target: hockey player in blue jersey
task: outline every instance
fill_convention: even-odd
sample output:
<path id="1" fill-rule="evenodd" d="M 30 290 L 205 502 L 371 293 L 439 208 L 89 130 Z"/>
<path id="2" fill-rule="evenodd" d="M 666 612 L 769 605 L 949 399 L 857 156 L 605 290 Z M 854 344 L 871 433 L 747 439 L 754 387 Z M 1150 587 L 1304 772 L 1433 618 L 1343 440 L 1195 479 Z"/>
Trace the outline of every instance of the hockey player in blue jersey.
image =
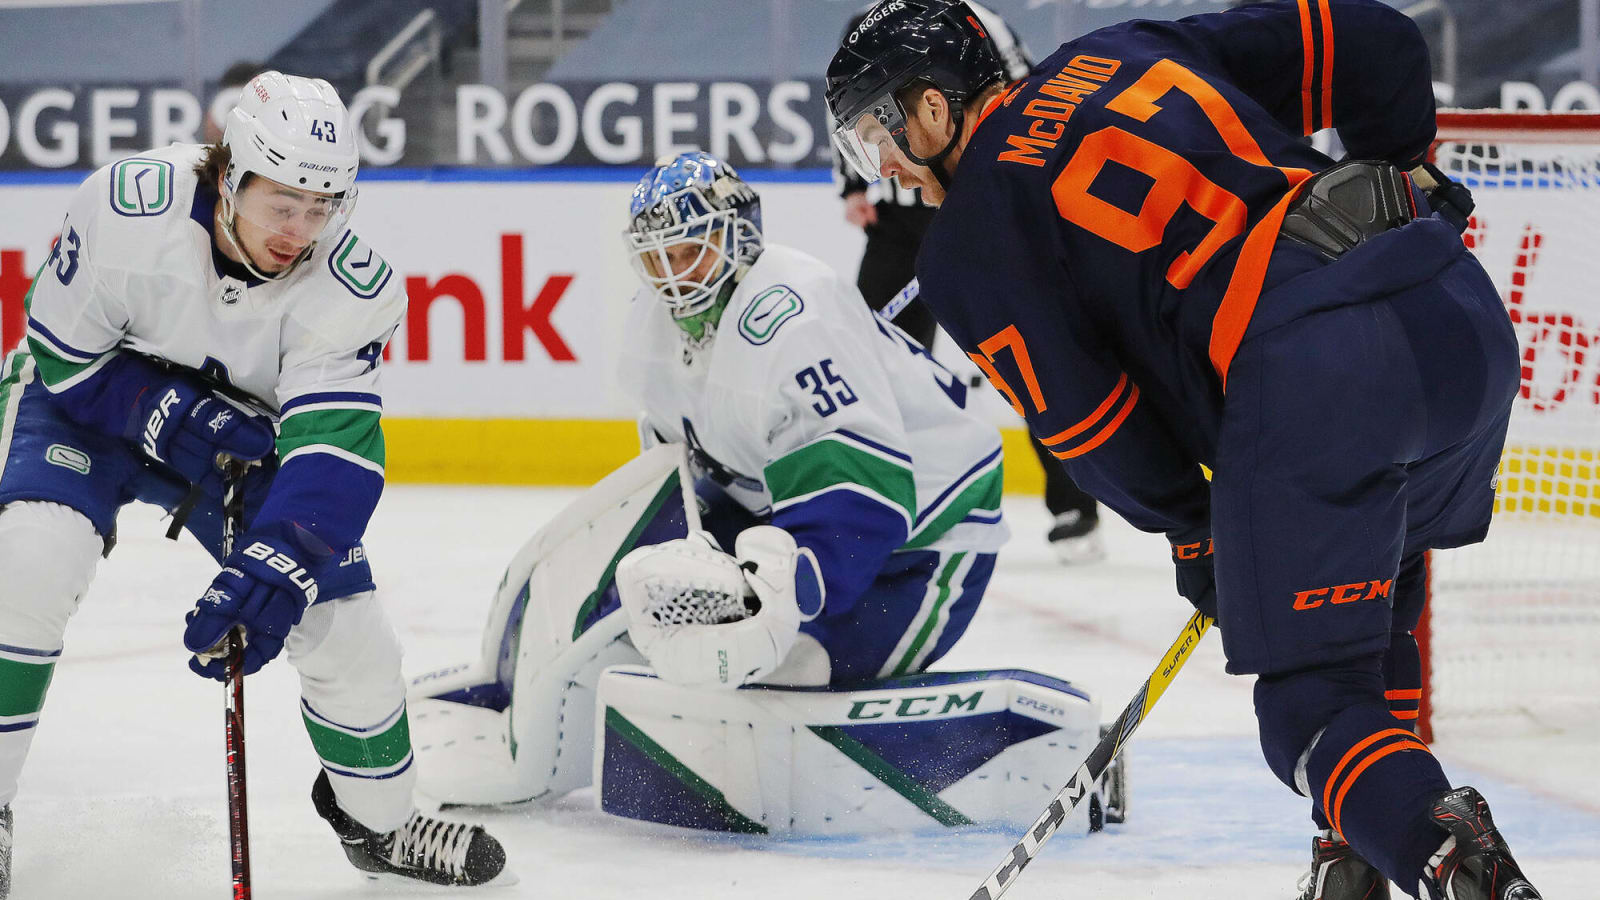
<path id="1" fill-rule="evenodd" d="M 1471 195 L 1424 163 L 1435 129 L 1427 46 L 1408 18 L 1375 0 L 1279 0 L 1173 22 L 1129 21 L 1067 43 L 1009 85 L 965 5 L 951 0 L 888 0 L 846 37 L 827 74 L 837 146 L 869 178 L 891 176 L 941 206 L 918 259 L 922 292 L 938 319 L 1083 486 L 1140 528 L 1169 536 L 1181 594 L 1218 618 L 1230 673 L 1257 675 L 1255 698 L 1263 754 L 1276 776 L 1310 800 L 1320 828 L 1306 898 L 1385 898 L 1390 880 L 1418 898 L 1530 900 L 1539 896 L 1518 869 L 1477 791 L 1452 786 L 1412 729 L 1420 674 L 1412 635 L 1426 596 L 1425 550 L 1481 541 L 1491 516 L 1496 468 L 1518 379 L 1516 339 L 1494 287 L 1461 241 Z M 1354 160 L 1336 164 L 1307 145 L 1304 135 L 1334 126 Z"/>
<path id="2" fill-rule="evenodd" d="M 182 636 L 195 673 L 222 678 L 221 641 L 236 630 L 244 640 L 243 673 L 250 675 L 282 653 L 300 673 L 304 725 L 322 764 L 311 795 L 353 864 L 374 876 L 473 885 L 505 876 L 503 849 L 481 827 L 441 821 L 414 810 L 415 778 L 398 641 L 383 611 L 361 540 L 384 484 L 380 354 L 406 308 L 402 279 L 345 224 L 356 199 L 356 125 L 329 82 L 265 71 L 244 87 L 220 144 L 169 146 L 119 161 L 92 174 L 72 195 L 58 242 L 29 290 L 27 338 L 5 357 L 0 391 L 0 898 L 9 887 L 13 800 L 70 618 L 87 592 L 100 556 L 111 553 L 119 508 L 136 500 L 176 509 L 188 494 L 197 500 L 186 526 L 220 565 L 211 586 L 174 584 L 173 637 L 185 594 L 194 599 Z M 222 553 L 218 459 L 256 462 L 242 482 L 245 526 L 230 554 Z"/>

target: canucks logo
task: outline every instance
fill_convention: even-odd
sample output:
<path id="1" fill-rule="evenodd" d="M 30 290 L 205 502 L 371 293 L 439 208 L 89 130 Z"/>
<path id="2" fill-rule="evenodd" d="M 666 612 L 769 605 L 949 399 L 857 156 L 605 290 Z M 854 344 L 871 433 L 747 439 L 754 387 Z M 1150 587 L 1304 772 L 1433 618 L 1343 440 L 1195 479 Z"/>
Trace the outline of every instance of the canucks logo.
<path id="1" fill-rule="evenodd" d="M 740 334 L 752 344 L 761 345 L 770 341 L 783 323 L 796 316 L 804 309 L 803 299 L 790 288 L 779 285 L 768 289 L 754 298 L 739 319 L 738 328 Z"/>
<path id="2" fill-rule="evenodd" d="M 158 160 L 134 157 L 120 161 L 113 166 L 110 175 L 110 205 L 118 214 L 131 217 L 159 215 L 171 207 L 173 191 L 173 167 L 171 163 Z"/>
<path id="3" fill-rule="evenodd" d="M 382 291 L 392 275 L 392 271 L 388 264 L 369 247 L 357 239 L 353 232 L 345 231 L 328 257 L 328 266 L 335 278 L 359 298 L 370 299 Z"/>

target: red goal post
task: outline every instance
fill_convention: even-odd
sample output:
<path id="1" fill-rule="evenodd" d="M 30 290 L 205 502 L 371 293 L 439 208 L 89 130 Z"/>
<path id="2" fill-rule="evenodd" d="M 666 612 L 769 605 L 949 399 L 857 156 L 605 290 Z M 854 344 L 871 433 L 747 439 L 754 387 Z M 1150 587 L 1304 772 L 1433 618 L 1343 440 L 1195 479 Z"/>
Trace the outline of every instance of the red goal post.
<path id="1" fill-rule="evenodd" d="M 1464 238 L 1498 285 L 1517 332 L 1522 356 L 1522 383 L 1501 464 L 1494 523 L 1484 544 L 1431 555 L 1431 598 L 1417 635 L 1423 652 L 1422 736 L 1514 727 L 1520 722 L 1560 730 L 1600 709 L 1600 478 L 1600 113 L 1441 110 L 1438 117 L 1439 134 L 1431 155 L 1442 170 L 1471 189 L 1478 206 Z"/>

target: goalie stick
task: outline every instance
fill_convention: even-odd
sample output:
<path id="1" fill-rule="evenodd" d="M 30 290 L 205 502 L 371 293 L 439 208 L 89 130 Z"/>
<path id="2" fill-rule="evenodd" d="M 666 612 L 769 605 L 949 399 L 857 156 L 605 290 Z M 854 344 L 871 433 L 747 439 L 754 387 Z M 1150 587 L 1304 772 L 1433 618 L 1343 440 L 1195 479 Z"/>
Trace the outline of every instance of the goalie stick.
<path id="1" fill-rule="evenodd" d="M 1212 619 L 1197 611 L 1186 624 L 1182 632 L 1163 656 L 1160 663 L 1077 770 L 1023 837 L 1009 852 L 1006 858 L 971 896 L 968 900 L 997 900 L 1015 881 L 1023 869 L 1038 853 L 1042 846 L 1071 814 L 1086 795 L 1090 785 L 1096 783 L 1183 666 L 1212 623 Z"/>
<path id="2" fill-rule="evenodd" d="M 902 289 L 882 307 L 879 313 L 884 319 L 892 321 L 905 307 L 918 298 L 920 291 L 919 280 L 914 276 Z"/>

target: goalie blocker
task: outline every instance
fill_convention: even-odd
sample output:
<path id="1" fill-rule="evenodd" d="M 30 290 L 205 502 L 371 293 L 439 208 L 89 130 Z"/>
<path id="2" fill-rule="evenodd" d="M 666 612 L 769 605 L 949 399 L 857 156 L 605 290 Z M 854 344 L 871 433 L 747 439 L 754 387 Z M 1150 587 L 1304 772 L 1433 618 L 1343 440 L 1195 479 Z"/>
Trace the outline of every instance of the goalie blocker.
<path id="1" fill-rule="evenodd" d="M 656 678 L 632 643 L 615 583 L 617 565 L 633 549 L 685 538 L 701 526 L 680 444 L 653 448 L 602 480 L 538 531 L 513 560 L 498 589 L 478 661 L 413 679 L 410 711 L 421 792 L 445 804 L 496 804 L 554 798 L 596 782 L 600 808 L 614 815 L 701 829 L 806 835 L 865 833 L 883 829 L 1025 822 L 1055 793 L 1098 739 L 1099 701 L 1067 682 L 1024 671 L 929 673 L 859 683 L 854 690 L 749 686 L 736 690 L 684 686 Z M 1078 819 L 1085 829 L 1122 819 L 1126 789 L 1101 785 Z"/>

